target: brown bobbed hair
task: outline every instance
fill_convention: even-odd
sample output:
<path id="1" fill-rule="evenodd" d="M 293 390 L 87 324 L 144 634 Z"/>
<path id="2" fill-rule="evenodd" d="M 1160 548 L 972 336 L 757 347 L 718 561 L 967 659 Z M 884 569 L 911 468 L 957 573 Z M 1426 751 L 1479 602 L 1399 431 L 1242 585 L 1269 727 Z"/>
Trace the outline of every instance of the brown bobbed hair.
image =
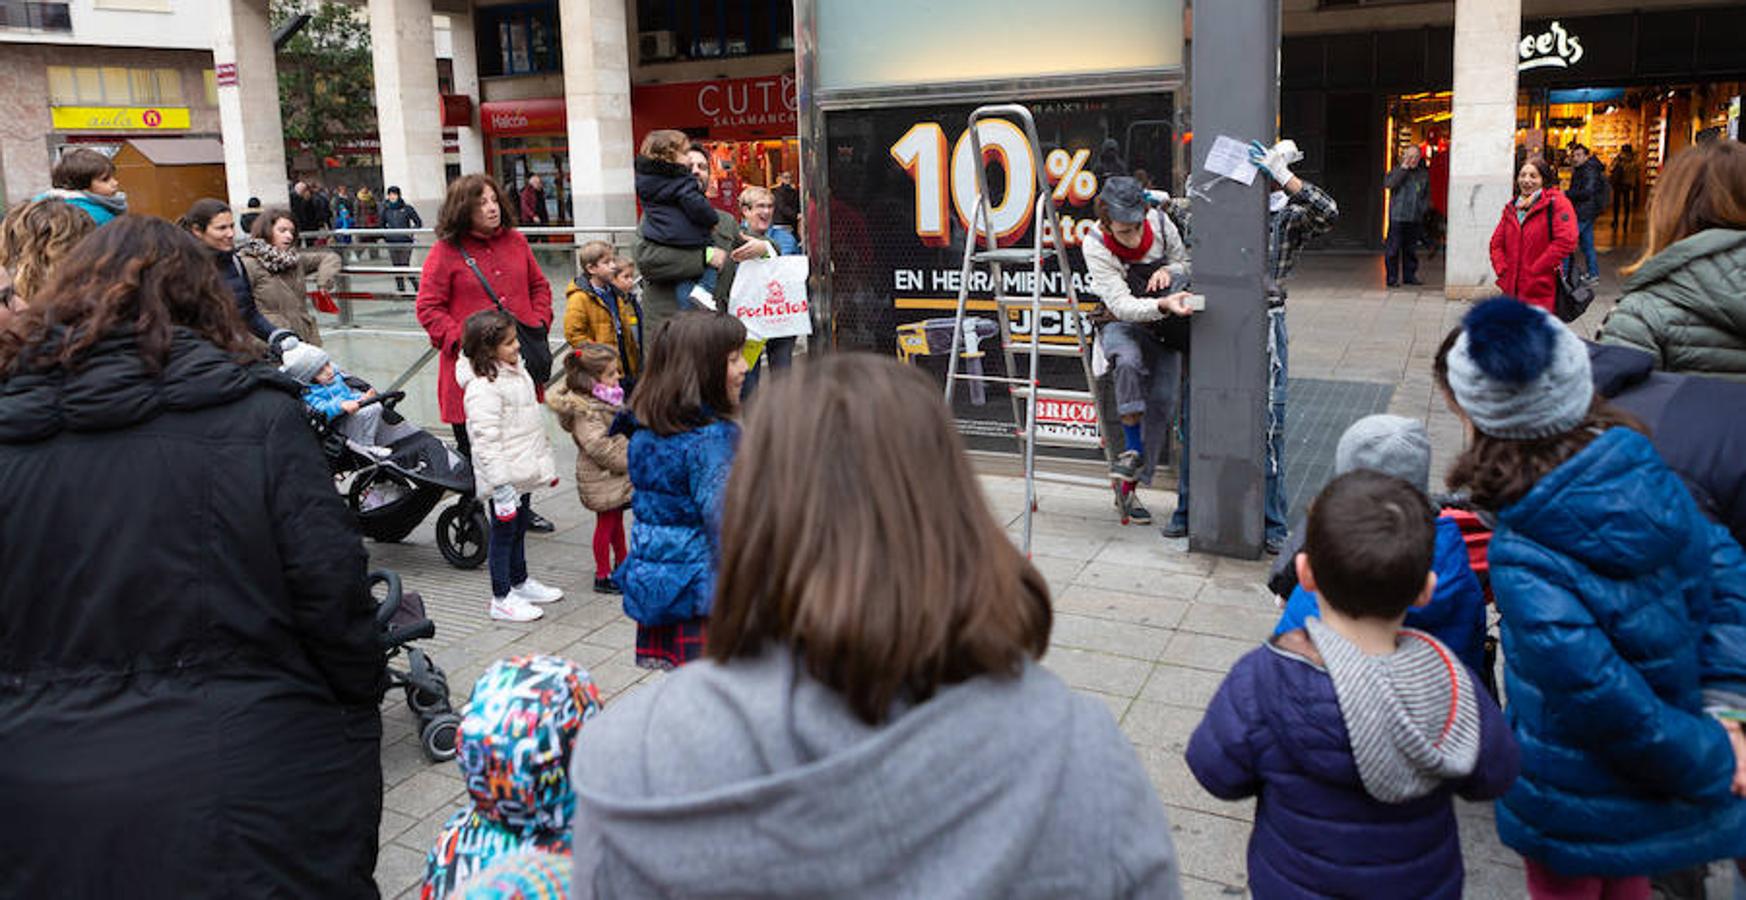
<path id="1" fill-rule="evenodd" d="M 95 180 L 109 177 L 117 171 L 113 161 L 107 154 L 87 148 L 78 148 L 70 151 L 63 155 L 53 168 L 51 174 L 51 183 L 54 188 L 78 191 L 88 191 Z"/>
<path id="2" fill-rule="evenodd" d="M 435 230 L 437 239 L 441 241 L 457 242 L 472 231 L 472 216 L 482 203 L 486 190 L 491 191 L 500 209 L 500 231 L 515 228 L 517 224 L 515 212 L 500 184 L 489 174 L 476 173 L 462 176 L 450 184 L 439 214 Z"/>
<path id="3" fill-rule="evenodd" d="M 84 212 L 60 200 L 50 198 L 17 205 L 0 222 L 0 265 L 11 271 L 15 295 L 28 303 L 46 286 L 57 266 L 77 244 L 96 228 L 92 218 Z"/>
<path id="4" fill-rule="evenodd" d="M 272 244 L 272 230 L 279 220 L 287 220 L 292 222 L 295 236 L 297 231 L 295 218 L 289 210 L 283 207 L 270 207 L 259 213 L 252 225 L 250 232 L 251 236 Z"/>
<path id="5" fill-rule="evenodd" d="M 1585 418 L 1574 428 L 1561 434 L 1531 439 L 1507 439 L 1487 435 L 1475 428 L 1468 427 L 1469 443 L 1457 457 L 1445 480 L 1450 489 L 1466 491 L 1475 506 L 1498 512 L 1524 498 L 1540 479 L 1577 454 L 1608 428 L 1625 427 L 1648 436 L 1648 426 L 1596 393 Z M 1448 357 L 1463 329 L 1458 325 L 1444 337 L 1433 360 L 1433 380 L 1451 408 L 1465 419 L 1454 399 L 1448 376 Z"/>
<path id="6" fill-rule="evenodd" d="M 702 427 L 720 418 L 737 415 L 740 397 L 728 389 L 726 371 L 729 355 L 742 350 L 746 339 L 745 327 L 734 317 L 697 310 L 684 311 L 660 325 L 650 342 L 630 405 L 639 423 L 664 437 Z"/>
<path id="7" fill-rule="evenodd" d="M 494 381 L 499 371 L 497 349 L 517 334 L 513 318 L 507 313 L 497 309 L 488 309 L 473 313 L 464 323 L 461 353 L 465 356 L 476 375 Z"/>
<path id="8" fill-rule="evenodd" d="M 708 630 L 707 655 L 722 664 L 757 655 L 768 644 L 791 649 L 811 676 L 838 693 L 861 720 L 874 726 L 887 719 L 895 702 L 924 703 L 941 688 L 980 676 L 1013 677 L 1046 651 L 1053 618 L 1044 578 L 1018 551 L 989 510 L 936 383 L 918 370 L 871 354 L 844 353 L 806 364 L 760 387 L 759 402 L 750 414 L 725 497 L 721 562 Z"/>
<path id="9" fill-rule="evenodd" d="M 105 336 L 126 330 L 135 333 L 142 358 L 153 371 L 161 371 L 168 360 L 174 328 L 187 328 L 244 362 L 257 357 L 229 290 L 222 285 L 207 249 L 180 228 L 153 216 L 122 216 L 85 238 L 65 257 L 36 302 L 6 330 L 0 332 L 0 371 L 12 374 L 74 364 Z"/>
<path id="10" fill-rule="evenodd" d="M 1377 471 L 1358 469 L 1332 479 L 1309 505 L 1304 546 L 1320 599 L 1350 617 L 1392 619 L 1405 613 L 1422 592 L 1432 566 L 1435 544 L 1435 514 L 1418 488 L 1403 480 Z"/>
<path id="11" fill-rule="evenodd" d="M 1738 141 L 1716 139 L 1678 153 L 1657 180 L 1648 209 L 1648 238 L 1642 257 L 1621 271 L 1627 275 L 1633 274 L 1650 259 L 1675 243 L 1706 229 L 1716 228 L 1746 230 L 1746 145 Z"/>
<path id="12" fill-rule="evenodd" d="M 640 147 L 639 154 L 645 157 L 683 164 L 683 155 L 692 147 L 690 138 L 680 131 L 671 129 L 657 129 L 646 135 Z"/>
<path id="13" fill-rule="evenodd" d="M 1541 156 L 1531 155 L 1525 159 L 1522 165 L 1517 168 L 1517 174 L 1522 167 L 1532 166 L 1539 174 L 1542 180 L 1542 191 L 1549 189 L 1558 189 L 1559 181 L 1555 170 L 1549 162 Z"/>

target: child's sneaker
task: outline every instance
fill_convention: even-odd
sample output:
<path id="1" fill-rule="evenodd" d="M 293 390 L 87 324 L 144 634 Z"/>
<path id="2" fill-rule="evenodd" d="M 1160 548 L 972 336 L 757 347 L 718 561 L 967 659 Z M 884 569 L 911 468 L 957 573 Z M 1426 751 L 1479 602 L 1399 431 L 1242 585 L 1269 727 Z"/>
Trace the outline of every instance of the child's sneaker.
<path id="1" fill-rule="evenodd" d="M 530 576 L 520 584 L 512 588 L 511 596 L 519 598 L 531 604 L 543 604 L 553 602 L 563 598 L 563 591 L 543 584 Z"/>
<path id="2" fill-rule="evenodd" d="M 534 621 L 543 617 L 543 610 L 529 603 L 513 592 L 509 596 L 492 600 L 489 611 L 490 618 L 501 621 L 520 622 Z"/>
<path id="3" fill-rule="evenodd" d="M 709 290 L 700 285 L 693 288 L 689 296 L 690 300 L 702 307 L 712 311 L 717 309 L 713 293 Z"/>
<path id="4" fill-rule="evenodd" d="M 594 581 L 592 590 L 596 593 L 617 595 L 622 594 L 622 591 L 610 577 L 604 578 L 597 577 Z"/>

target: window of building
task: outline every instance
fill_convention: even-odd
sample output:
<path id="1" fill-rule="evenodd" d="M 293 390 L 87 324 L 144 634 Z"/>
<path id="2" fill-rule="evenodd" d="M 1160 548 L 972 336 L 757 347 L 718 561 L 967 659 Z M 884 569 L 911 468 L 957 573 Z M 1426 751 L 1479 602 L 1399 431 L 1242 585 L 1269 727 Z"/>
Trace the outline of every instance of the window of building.
<path id="1" fill-rule="evenodd" d="M 716 0 L 637 0 L 639 60 L 647 62 L 793 52 L 793 7 L 791 0 L 749 0 L 729 5 Z"/>
<path id="2" fill-rule="evenodd" d="M 481 8 L 475 12 L 479 71 L 480 76 L 522 75 L 562 71 L 560 36 L 556 2 L 543 2 Z"/>
<path id="3" fill-rule="evenodd" d="M 149 68 L 48 66 L 48 81 L 51 104 L 57 106 L 134 106 L 157 105 L 179 106 L 186 104 L 179 71 L 173 68 Z"/>
<path id="4" fill-rule="evenodd" d="M 69 2 L 41 2 L 37 0 L 0 0 L 0 27 L 48 31 L 71 32 Z"/>

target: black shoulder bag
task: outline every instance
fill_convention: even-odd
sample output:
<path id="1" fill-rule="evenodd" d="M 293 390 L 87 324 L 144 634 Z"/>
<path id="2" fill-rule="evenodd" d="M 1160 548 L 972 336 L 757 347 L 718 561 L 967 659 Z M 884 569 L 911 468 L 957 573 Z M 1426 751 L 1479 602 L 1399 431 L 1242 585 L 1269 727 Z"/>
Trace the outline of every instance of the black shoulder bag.
<path id="1" fill-rule="evenodd" d="M 1167 349 L 1180 352 L 1188 349 L 1190 334 L 1190 318 L 1167 314 L 1159 320 L 1149 323 L 1148 329 Z M 1127 268 L 1127 278 L 1130 291 L 1135 297 L 1148 298 L 1162 296 L 1159 292 L 1148 292 L 1148 282 L 1155 272 L 1167 264 L 1163 259 L 1155 262 L 1130 264 Z"/>
<path id="2" fill-rule="evenodd" d="M 1555 298 L 1554 313 L 1562 322 L 1569 323 L 1581 317 L 1594 300 L 1595 292 L 1589 284 L 1574 280 L 1572 268 L 1567 261 L 1560 264 L 1555 274 Z M 1554 240 L 1553 220 L 1556 210 L 1556 206 L 1548 201 L 1546 215 L 1549 245 Z"/>
<path id="3" fill-rule="evenodd" d="M 462 254 L 466 265 L 471 269 L 498 310 L 509 316 L 515 325 L 520 346 L 520 353 L 528 373 L 536 384 L 543 386 L 550 383 L 554 362 L 549 343 L 549 326 L 528 325 L 522 322 L 506 309 L 493 287 L 469 252 L 457 240 L 456 245 Z"/>

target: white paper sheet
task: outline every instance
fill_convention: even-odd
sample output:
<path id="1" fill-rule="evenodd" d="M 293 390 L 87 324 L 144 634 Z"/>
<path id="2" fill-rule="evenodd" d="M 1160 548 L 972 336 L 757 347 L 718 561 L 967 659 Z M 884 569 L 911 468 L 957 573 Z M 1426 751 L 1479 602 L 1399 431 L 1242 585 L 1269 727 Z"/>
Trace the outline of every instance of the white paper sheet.
<path id="1" fill-rule="evenodd" d="M 1248 159 L 1248 149 L 1245 143 L 1225 135 L 1218 135 L 1209 151 L 1203 167 L 1208 172 L 1237 181 L 1247 186 L 1252 184 L 1259 169 Z"/>

